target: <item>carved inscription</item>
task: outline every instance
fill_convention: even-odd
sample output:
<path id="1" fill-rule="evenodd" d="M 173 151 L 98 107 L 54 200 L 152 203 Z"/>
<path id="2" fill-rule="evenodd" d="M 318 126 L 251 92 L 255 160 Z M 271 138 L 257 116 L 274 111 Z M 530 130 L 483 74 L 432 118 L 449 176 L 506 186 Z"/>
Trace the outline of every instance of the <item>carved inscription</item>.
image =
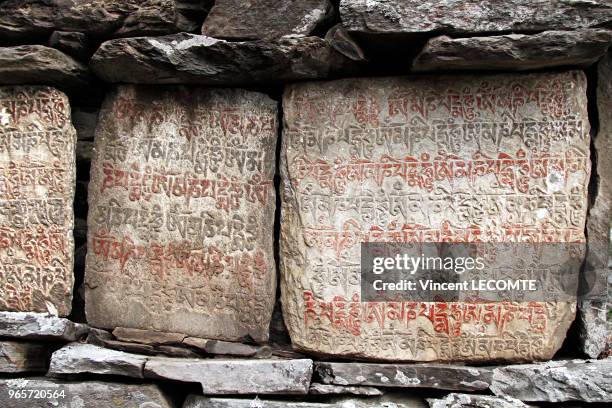
<path id="1" fill-rule="evenodd" d="M 67 97 L 56 89 L 45 87 L 0 87 L 0 310 L 44 312 L 65 316 L 70 313 L 73 287 L 73 205 L 75 172 L 75 147 L 76 133 L 71 123 L 69 102 Z"/>
<path id="2" fill-rule="evenodd" d="M 360 242 L 498 242 L 509 243 L 584 242 L 587 188 L 590 173 L 589 126 L 586 108 L 586 80 L 581 72 L 550 74 L 436 77 L 416 79 L 400 78 L 350 79 L 331 82 L 289 85 L 284 95 L 285 123 L 282 158 L 283 196 L 281 258 L 283 313 L 294 344 L 301 349 L 334 355 L 406 361 L 529 360 L 548 358 L 560 347 L 575 312 L 575 302 L 362 302 L 360 298 Z"/>
<path id="3" fill-rule="evenodd" d="M 261 94 L 239 90 L 228 90 L 139 87 L 120 87 L 108 96 L 103 107 L 96 132 L 95 153 L 91 171 L 86 291 L 88 321 L 95 326 L 111 328 L 116 326 L 177 332 L 208 338 L 238 340 L 248 336 L 261 342 L 267 339 L 275 292 L 275 270 L 272 248 L 275 201 L 273 182 L 277 128 L 277 103 Z"/>

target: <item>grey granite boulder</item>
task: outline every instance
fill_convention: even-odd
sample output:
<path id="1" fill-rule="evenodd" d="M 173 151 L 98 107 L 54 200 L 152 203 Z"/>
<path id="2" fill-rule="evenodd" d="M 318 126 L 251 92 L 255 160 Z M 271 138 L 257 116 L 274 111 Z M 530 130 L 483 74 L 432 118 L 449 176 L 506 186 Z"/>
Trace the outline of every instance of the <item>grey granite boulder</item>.
<path id="1" fill-rule="evenodd" d="M 169 399 L 156 385 L 148 384 L 131 384 L 96 381 L 87 381 L 69 382 L 45 378 L 15 378 L 11 379 L 0 379 L 0 404 L 5 407 L 18 408 L 36 408 L 40 407 L 69 408 L 107 407 L 120 408 L 173 408 L 174 406 Z M 25 398 L 30 395 L 40 398 Z M 10 394 L 14 398 L 9 398 Z"/>
<path id="2" fill-rule="evenodd" d="M 198 27 L 199 21 L 194 19 L 190 11 L 196 6 L 203 9 L 207 1 L 196 4 L 188 0 L 24 0 L 7 0 L 0 3 L 0 42 L 23 42 L 48 36 L 54 31 L 72 31 L 86 33 L 98 38 L 108 38 L 144 35 L 160 35 L 186 31 L 195 31 Z"/>
<path id="3" fill-rule="evenodd" d="M 512 31 L 536 31 L 583 28 L 609 25 L 612 21 L 612 3 L 606 0 L 577 1 L 571 0 L 472 0 L 453 1 L 420 0 L 340 0 L 340 10 L 342 22 L 349 31 L 362 34 L 391 34 L 412 36 L 434 33 L 468 34 L 473 33 L 504 33 Z"/>
<path id="4" fill-rule="evenodd" d="M 127 353 L 120 351 L 108 349 L 90 344 L 76 343 L 72 343 L 53 353 L 51 360 L 49 371 L 49 375 L 55 376 L 64 375 L 91 374 L 114 375 L 138 378 L 143 378 L 143 369 L 147 357 L 136 354 Z"/>
<path id="5" fill-rule="evenodd" d="M 54 341 L 74 341 L 84 336 L 89 330 L 88 326 L 70 321 L 70 320 L 41 313 L 19 312 L 0 312 L 0 336 L 23 339 Z"/>
<path id="6" fill-rule="evenodd" d="M 246 2 L 242 0 L 217 0 L 203 24 L 202 33 L 211 37 L 233 40 L 257 40 L 264 39 L 268 40 L 286 36 L 310 36 L 314 31 L 331 18 L 333 10 L 330 0 L 253 0 Z"/>
<path id="7" fill-rule="evenodd" d="M 612 402 L 612 358 L 601 360 L 587 360 L 553 361 L 542 363 L 506 366 L 494 369 L 490 389 L 496 395 L 501 396 L 505 395 L 525 401 L 561 402 L 568 401 L 601 402 Z"/>
<path id="8" fill-rule="evenodd" d="M 612 31 L 601 29 L 585 29 L 574 31 L 547 31 L 532 35 L 514 34 L 486 37 L 453 38 L 446 36 L 436 37 L 430 40 L 414 62 L 413 71 L 470 70 L 527 70 L 547 68 L 559 66 L 585 66 L 596 62 L 607 50 L 612 40 Z"/>
<path id="9" fill-rule="evenodd" d="M 31 84 L 43 84 L 53 86 L 62 90 L 71 91 L 88 86 L 90 79 L 88 68 L 83 64 L 58 50 L 40 45 L 25 45 L 13 47 L 0 47 L 0 85 Z"/>
<path id="10" fill-rule="evenodd" d="M 183 382 L 193 382 L 202 384 L 203 393 L 211 395 L 230 394 L 307 394 L 312 373 L 312 361 L 307 359 L 299 360 L 257 360 L 223 359 L 208 360 L 198 359 L 182 359 L 158 357 L 152 357 L 146 363 L 144 373 L 146 378 L 171 380 Z"/>
<path id="11" fill-rule="evenodd" d="M 355 69 L 354 61 L 337 52 L 326 40 L 317 37 L 285 38 L 272 41 L 232 42 L 214 39 L 210 37 L 182 33 L 174 35 L 158 37 L 143 37 L 113 40 L 103 43 L 91 60 L 91 67 L 95 74 L 107 82 L 115 82 L 160 84 L 248 85 L 274 83 L 331 77 L 351 72 Z"/>

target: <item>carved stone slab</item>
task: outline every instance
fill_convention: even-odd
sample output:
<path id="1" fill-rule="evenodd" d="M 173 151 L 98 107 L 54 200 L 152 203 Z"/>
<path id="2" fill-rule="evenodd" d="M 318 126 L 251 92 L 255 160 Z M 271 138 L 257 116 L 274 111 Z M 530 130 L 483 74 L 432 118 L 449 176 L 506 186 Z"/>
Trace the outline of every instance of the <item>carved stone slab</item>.
<path id="1" fill-rule="evenodd" d="M 589 126 L 586 109 L 586 79 L 580 71 L 551 74 L 352 79 L 331 82 L 294 84 L 286 89 L 284 97 L 285 121 L 282 156 L 283 201 L 281 231 L 282 300 L 284 317 L 294 345 L 300 349 L 323 354 L 405 361 L 473 361 L 549 359 L 559 347 L 575 314 L 575 302 L 492 303 L 362 302 L 360 298 L 360 242 L 571 242 L 584 243 L 587 185 L 590 173 L 589 148 Z M 523 270 L 519 256 L 512 268 Z M 578 270 L 571 270 L 569 278 L 577 280 Z"/>
<path id="2" fill-rule="evenodd" d="M 73 287 L 73 205 L 75 174 L 75 153 L 76 133 L 71 123 L 69 102 L 66 96 L 53 87 L 0 87 L 0 310 L 17 311 L 48 312 L 53 315 L 65 316 L 70 313 Z"/>
<path id="3" fill-rule="evenodd" d="M 273 181 L 277 124 L 277 104 L 263 94 L 231 89 L 133 87 L 125 86 L 112 91 L 102 107 L 97 128 L 89 191 L 88 249 L 86 272 L 86 312 L 90 325 L 109 329 L 119 327 L 175 332 L 191 336 L 232 341 L 249 338 L 265 342 L 274 302 L 275 278 L 273 252 L 273 227 L 275 200 Z"/>

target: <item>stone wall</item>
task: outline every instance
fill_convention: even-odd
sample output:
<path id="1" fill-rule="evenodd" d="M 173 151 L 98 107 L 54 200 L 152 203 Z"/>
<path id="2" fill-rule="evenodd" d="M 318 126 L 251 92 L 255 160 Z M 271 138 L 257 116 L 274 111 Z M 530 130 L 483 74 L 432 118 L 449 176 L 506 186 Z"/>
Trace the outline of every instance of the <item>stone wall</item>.
<path id="1" fill-rule="evenodd" d="M 407 0 L 0 0 L 0 405 L 10 407 L 242 407 L 246 408 L 598 406 L 612 401 L 612 342 L 609 330 L 610 229 L 612 193 L 612 55 L 612 5 L 609 1 L 529 0 L 445 1 Z M 362 292 L 361 264 L 362 243 L 424 243 L 504 244 L 504 266 L 522 275 L 544 268 L 576 286 L 561 298 L 502 300 L 366 300 Z M 530 258 L 510 248 L 524 243 L 539 248 L 551 243 L 572 248 L 552 259 Z"/>

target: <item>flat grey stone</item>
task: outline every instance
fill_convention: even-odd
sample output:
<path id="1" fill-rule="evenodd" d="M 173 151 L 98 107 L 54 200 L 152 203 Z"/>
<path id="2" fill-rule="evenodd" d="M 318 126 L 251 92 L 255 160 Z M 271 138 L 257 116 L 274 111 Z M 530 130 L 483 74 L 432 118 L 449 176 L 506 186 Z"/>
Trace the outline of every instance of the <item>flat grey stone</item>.
<path id="1" fill-rule="evenodd" d="M 73 341 L 77 340 L 86 334 L 89 329 L 87 325 L 75 323 L 67 319 L 48 315 L 41 313 L 17 312 L 0 312 L 0 336 L 5 337 L 38 340 L 65 341 Z"/>
<path id="2" fill-rule="evenodd" d="M 433 364 L 380 364 L 315 362 L 316 373 L 324 384 L 377 386 L 382 387 L 421 388 L 429 388 L 464 391 L 474 391 L 487 389 L 491 381 L 491 370 L 486 368 L 455 365 Z"/>
<path id="3" fill-rule="evenodd" d="M 568 401 L 601 402 L 612 402 L 612 357 L 602 360 L 586 360 L 552 361 L 541 363 L 507 366 L 494 369 L 490 389 L 497 396 L 505 395 L 525 401 L 561 402 Z"/>
<path id="4" fill-rule="evenodd" d="M 58 350 L 52 354 L 48 376 L 87 374 L 116 375 L 137 378 L 143 378 L 143 368 L 147 357 L 140 355 L 127 353 L 120 351 L 108 349 L 91 344 L 79 343 L 71 343 Z"/>
<path id="5" fill-rule="evenodd" d="M 87 66 L 56 49 L 40 45 L 24 45 L 12 47 L 0 47 L 0 85 L 40 84 L 52 86 L 68 92 L 78 91 L 88 87 L 90 79 Z"/>
<path id="6" fill-rule="evenodd" d="M 366 399 L 346 398 L 339 399 L 329 402 L 303 402 L 271 400 L 262 400 L 257 397 L 253 399 L 213 398 L 196 395 L 189 395 L 184 403 L 183 408 L 427 408 L 426 402 L 417 397 L 405 396 L 390 398 L 385 397 L 379 398 L 370 398 Z"/>
<path id="7" fill-rule="evenodd" d="M 12 341 L 0 341 L 0 373 L 38 372 L 47 372 L 48 359 L 51 353 L 51 346 L 47 343 L 20 342 Z"/>
<path id="8" fill-rule="evenodd" d="M 174 35 L 158 37 L 143 37 L 113 40 L 103 43 L 92 58 L 90 65 L 94 73 L 107 82 L 158 84 L 246 85 L 276 83 L 312 79 L 322 79 L 355 71 L 355 62 L 339 53 L 325 40 L 317 37 L 285 38 L 269 41 L 231 42 L 204 36 L 182 33 Z"/>
<path id="9" fill-rule="evenodd" d="M 339 395 L 346 394 L 368 396 L 378 396 L 383 395 L 383 392 L 377 388 L 373 387 L 365 386 L 346 386 L 326 384 L 316 383 L 312 383 L 309 390 L 309 394 L 320 395 Z"/>
<path id="10" fill-rule="evenodd" d="M 97 38 L 108 38 L 143 35 L 161 35 L 184 31 L 194 31 L 198 26 L 198 21 L 192 18 L 188 8 L 183 7 L 184 0 L 33 0 L 8 0 L 0 3 L 0 40 L 22 42 L 46 37 L 54 31 L 72 31 L 85 33 Z M 203 8 L 207 1 L 201 1 L 199 7 Z M 192 2 L 191 8 L 196 5 Z"/>
<path id="11" fill-rule="evenodd" d="M 257 347 L 246 344 L 231 342 L 196 338 L 192 337 L 188 337 L 183 340 L 183 344 L 187 346 L 191 346 L 199 349 L 209 354 L 226 355 L 230 355 L 246 357 L 254 356 L 260 351 L 261 347 Z"/>
<path id="12" fill-rule="evenodd" d="M 186 336 L 185 334 L 138 329 L 130 328 L 118 327 L 113 330 L 112 334 L 120 341 L 138 343 L 150 345 L 157 345 L 180 344 Z"/>
<path id="13" fill-rule="evenodd" d="M 211 10 L 203 24 L 202 33 L 207 36 L 231 40 L 268 40 L 286 36 L 308 36 L 333 16 L 333 9 L 329 0 L 253 0 L 246 2 L 242 0 L 217 0 Z"/>
<path id="14" fill-rule="evenodd" d="M 299 360 L 259 360 L 219 359 L 212 360 L 194 359 L 184 359 L 157 357 L 150 357 L 145 365 L 144 374 L 146 378 L 173 380 L 183 382 L 193 382 L 202 384 L 203 393 L 209 395 L 232 394 L 307 394 L 312 373 L 312 361 L 307 359 Z"/>
<path id="15" fill-rule="evenodd" d="M 585 29 L 574 31 L 548 31 L 532 35 L 514 34 L 486 37 L 453 38 L 446 36 L 431 38 L 413 63 L 413 71 L 470 70 L 531 70 L 561 66 L 587 66 L 597 61 L 607 50 L 612 40 L 612 31 L 601 29 Z"/>
<path id="16" fill-rule="evenodd" d="M 32 377 L 34 378 L 25 378 L 0 379 L 0 403 L 7 407 L 16 408 L 78 408 L 101 407 L 126 408 L 175 408 L 168 398 L 156 385 L 148 384 L 130 384 L 96 381 L 86 381 L 70 382 L 53 379 Z M 8 398 L 10 391 L 15 395 L 29 395 L 30 390 L 37 391 L 39 396 L 50 397 L 37 399 L 27 398 Z"/>
<path id="17" fill-rule="evenodd" d="M 450 1 L 422 0 L 341 0 L 340 5 L 341 20 L 349 31 L 364 34 L 389 34 L 420 35 L 435 32 L 459 34 L 480 33 L 494 33 L 516 31 L 538 31 L 564 29 L 571 29 L 609 25 L 612 20 L 612 4 L 606 0 L 579 1 L 565 0 L 475 0 Z"/>
<path id="18" fill-rule="evenodd" d="M 505 396 L 503 397 L 497 397 L 484 395 L 451 393 L 443 398 L 435 399 L 436 398 L 426 399 L 429 404 L 430 408 L 527 408 L 531 406 L 513 398 Z"/>

